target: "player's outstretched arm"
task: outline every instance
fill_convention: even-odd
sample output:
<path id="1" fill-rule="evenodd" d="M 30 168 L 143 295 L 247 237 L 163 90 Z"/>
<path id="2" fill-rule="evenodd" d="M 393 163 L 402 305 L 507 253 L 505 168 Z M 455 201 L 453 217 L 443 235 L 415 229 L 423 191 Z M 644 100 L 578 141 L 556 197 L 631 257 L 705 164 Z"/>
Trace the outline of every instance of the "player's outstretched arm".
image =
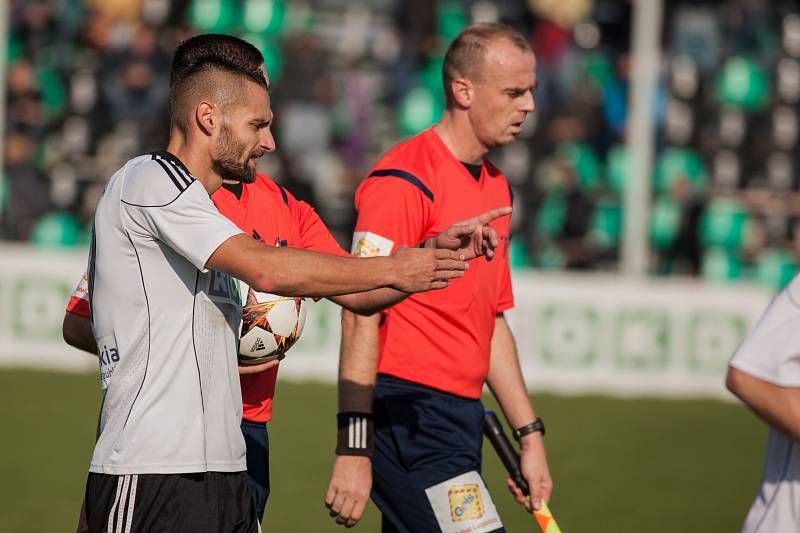
<path id="1" fill-rule="evenodd" d="M 467 264 L 457 252 L 446 250 L 402 248 L 390 257 L 359 258 L 343 257 L 292 248 L 266 246 L 243 233 L 230 238 L 217 248 L 207 262 L 206 267 L 225 272 L 244 281 L 256 290 L 280 295 L 303 296 L 329 296 L 361 292 L 383 287 L 388 287 L 411 293 L 446 287 L 450 279 L 462 276 Z"/>
<path id="2" fill-rule="evenodd" d="M 424 247 L 445 249 L 457 252 L 466 260 L 473 259 L 484 254 L 489 260 L 493 257 L 495 248 L 499 245 L 499 240 L 495 230 L 488 225 L 499 217 L 510 215 L 512 210 L 509 206 L 488 211 L 475 217 L 454 223 L 440 234 L 425 241 Z M 406 298 L 410 294 L 399 291 L 388 289 L 379 289 L 362 293 L 336 296 L 331 299 L 349 311 L 364 315 L 370 315 L 391 307 Z"/>
<path id="3" fill-rule="evenodd" d="M 66 312 L 62 326 L 62 334 L 66 343 L 74 347 L 97 356 L 97 345 L 93 333 L 90 319 L 70 312 Z"/>
<path id="4" fill-rule="evenodd" d="M 726 387 L 751 409 L 754 413 L 771 426 L 788 435 L 795 440 L 800 440 L 800 388 L 779 386 L 755 377 L 735 367 L 729 367 L 726 382 Z"/>
<path id="5" fill-rule="evenodd" d="M 513 336 L 503 315 L 499 314 L 496 319 L 495 328 L 491 343 L 490 366 L 487 382 L 503 411 L 511 427 L 515 429 L 523 427 L 535 421 L 536 416 L 529 400 L 520 368 L 518 356 Z M 506 480 L 509 488 L 519 503 L 528 510 L 540 508 L 540 500 L 549 501 L 553 485 L 546 457 L 542 432 L 535 431 L 520 438 L 520 456 L 522 473 L 529 486 L 530 492 L 530 502 L 511 479 Z"/>
<path id="6" fill-rule="evenodd" d="M 354 526 L 361 518 L 369 498 L 372 481 L 371 451 L 372 447 L 372 403 L 376 374 L 378 351 L 378 327 L 381 315 L 358 316 L 343 310 L 339 374 L 339 413 L 337 420 L 339 431 L 337 438 L 337 453 L 324 503 L 337 523 L 350 527 Z M 349 437 L 351 422 L 360 422 L 370 428 L 363 442 L 367 447 L 360 447 L 358 443 L 351 443 Z"/>

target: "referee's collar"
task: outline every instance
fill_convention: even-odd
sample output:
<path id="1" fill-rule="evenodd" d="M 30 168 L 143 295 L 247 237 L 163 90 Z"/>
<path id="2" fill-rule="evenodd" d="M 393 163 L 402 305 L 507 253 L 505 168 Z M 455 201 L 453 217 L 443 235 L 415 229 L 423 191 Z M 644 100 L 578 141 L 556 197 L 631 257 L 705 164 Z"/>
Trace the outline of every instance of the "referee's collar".
<path id="1" fill-rule="evenodd" d="M 189 176 L 193 176 L 192 174 L 181 160 L 173 154 L 164 149 L 159 151 L 153 152 L 153 155 L 156 155 L 165 159 L 167 159 L 180 166 Z"/>

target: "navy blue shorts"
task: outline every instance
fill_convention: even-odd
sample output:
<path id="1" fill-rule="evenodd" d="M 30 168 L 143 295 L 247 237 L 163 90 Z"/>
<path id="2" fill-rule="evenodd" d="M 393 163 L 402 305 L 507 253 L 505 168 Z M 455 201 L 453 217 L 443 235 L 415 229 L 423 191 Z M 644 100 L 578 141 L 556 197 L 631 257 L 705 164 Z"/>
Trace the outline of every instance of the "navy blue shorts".
<path id="1" fill-rule="evenodd" d="M 383 533 L 472 531 L 479 533 L 504 530 L 491 498 L 480 475 L 484 409 L 480 401 L 468 399 L 381 374 L 377 380 L 374 403 L 375 429 L 372 499 L 383 514 Z"/>
<path id="2" fill-rule="evenodd" d="M 263 520 L 266 503 L 270 493 L 269 470 L 269 441 L 266 423 L 253 422 L 243 419 L 241 425 L 242 432 L 246 443 L 247 476 L 250 483 L 250 492 L 252 501 L 257 513 L 259 521 Z"/>

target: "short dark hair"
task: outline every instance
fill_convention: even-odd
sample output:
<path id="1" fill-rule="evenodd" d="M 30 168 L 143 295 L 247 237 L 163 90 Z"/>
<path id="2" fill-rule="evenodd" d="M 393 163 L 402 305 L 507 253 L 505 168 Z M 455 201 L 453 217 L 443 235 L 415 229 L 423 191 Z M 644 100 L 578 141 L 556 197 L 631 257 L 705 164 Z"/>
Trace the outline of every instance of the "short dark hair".
<path id="1" fill-rule="evenodd" d="M 529 41 L 515 29 L 500 23 L 478 23 L 465 28 L 453 41 L 449 46 L 445 55 L 443 65 L 443 80 L 445 95 L 448 105 L 452 103 L 451 82 L 458 77 L 464 77 L 472 79 L 478 79 L 480 75 L 480 68 L 490 42 L 497 40 L 505 40 L 520 50 L 533 53 Z"/>
<path id="2" fill-rule="evenodd" d="M 209 86 L 202 78 L 217 77 L 221 74 L 231 75 L 243 80 L 251 81 L 269 90 L 268 84 L 261 70 L 264 60 L 260 51 L 250 43 L 233 36 L 221 34 L 203 34 L 188 39 L 177 46 L 173 56 L 170 74 L 169 112 L 171 125 L 176 125 L 185 133 L 186 129 L 184 104 L 200 90 Z"/>

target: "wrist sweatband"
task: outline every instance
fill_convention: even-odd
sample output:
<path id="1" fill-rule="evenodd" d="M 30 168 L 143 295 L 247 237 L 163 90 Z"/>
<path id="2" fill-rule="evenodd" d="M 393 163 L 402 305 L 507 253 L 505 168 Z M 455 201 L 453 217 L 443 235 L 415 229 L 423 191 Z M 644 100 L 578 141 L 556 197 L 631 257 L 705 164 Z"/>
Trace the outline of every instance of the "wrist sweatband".
<path id="1" fill-rule="evenodd" d="M 336 455 L 354 455 L 371 457 L 373 452 L 374 430 L 374 425 L 372 413 L 356 412 L 341 412 L 337 414 L 337 440 Z"/>

